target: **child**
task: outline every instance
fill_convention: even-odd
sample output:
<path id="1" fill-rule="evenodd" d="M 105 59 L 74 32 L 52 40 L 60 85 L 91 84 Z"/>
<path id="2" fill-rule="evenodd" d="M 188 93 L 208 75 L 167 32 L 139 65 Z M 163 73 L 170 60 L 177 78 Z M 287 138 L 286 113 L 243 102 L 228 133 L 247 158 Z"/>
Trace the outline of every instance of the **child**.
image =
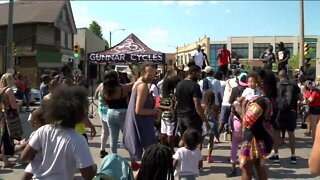
<path id="1" fill-rule="evenodd" d="M 31 134 L 29 139 L 33 136 L 35 131 L 42 126 L 46 124 L 47 124 L 44 117 L 44 112 L 42 108 L 39 108 L 30 113 L 30 119 L 29 121 L 34 131 Z M 42 160 L 42 156 L 40 151 L 38 151 L 35 156 L 34 160 L 28 164 L 28 165 L 26 168 L 22 178 L 24 180 L 28 180 L 32 179 L 33 175 L 35 171 L 39 166 L 40 165 Z M 20 145 L 25 147 L 28 143 L 29 142 L 24 143 L 26 144 Z"/>
<path id="2" fill-rule="evenodd" d="M 248 87 L 244 90 L 241 96 L 241 97 L 238 98 L 238 102 L 241 106 L 242 107 L 241 110 L 242 113 L 245 112 L 246 108 L 248 104 L 248 102 L 252 101 L 255 98 L 260 95 L 260 91 L 257 87 L 257 76 L 256 74 L 252 72 L 253 73 L 249 73 L 247 77 L 247 83 Z M 237 106 L 236 107 L 237 109 Z"/>
<path id="3" fill-rule="evenodd" d="M 173 156 L 173 166 L 175 170 L 174 174 L 179 177 L 179 180 L 184 179 L 193 180 L 197 179 L 196 178 L 199 174 L 199 168 L 202 168 L 203 164 L 201 150 L 197 149 L 197 145 L 199 144 L 201 137 L 199 131 L 189 128 L 184 132 L 182 139 L 183 142 L 185 146 L 177 149 L 176 153 Z"/>
<path id="4" fill-rule="evenodd" d="M 231 112 L 230 117 L 231 135 L 232 135 L 231 140 L 231 153 L 230 157 L 231 169 L 226 175 L 228 177 L 232 177 L 236 176 L 236 171 L 237 155 L 239 143 L 241 142 L 242 136 L 242 129 L 241 118 L 239 114 L 235 110 L 233 106 Z"/>
<path id="5" fill-rule="evenodd" d="M 21 156 L 21 160 L 26 161 L 35 161 L 35 155 L 41 151 L 42 159 L 39 168 L 35 169 L 33 177 L 35 179 L 60 179 L 73 179 L 76 172 L 79 169 L 84 179 L 92 179 L 96 174 L 96 166 L 91 155 L 89 147 L 85 138 L 77 133 L 74 129 L 76 124 L 80 122 L 88 114 L 87 109 L 89 103 L 86 90 L 80 87 L 59 87 L 53 91 L 49 100 L 44 103 L 44 116 L 51 124 L 44 125 L 35 131 L 34 135 L 30 139 L 26 147 L 23 151 Z"/>
<path id="6" fill-rule="evenodd" d="M 139 170 L 136 174 L 135 176 L 135 180 L 174 180 L 172 158 L 172 154 L 170 149 L 166 146 L 164 146 L 160 144 L 154 144 L 150 146 L 149 146 L 146 150 L 141 161 L 141 166 Z"/>
<path id="7" fill-rule="evenodd" d="M 205 125 L 203 122 L 202 130 L 203 128 L 202 139 L 202 143 L 200 143 L 200 152 L 202 149 L 202 145 L 206 135 L 209 135 L 209 144 L 207 160 L 208 163 L 213 163 L 211 155 L 212 153 L 214 142 L 214 136 L 218 134 L 217 131 L 216 120 L 212 117 L 214 117 L 214 112 L 213 107 L 215 103 L 215 94 L 211 91 L 206 91 L 204 94 L 203 100 L 203 104 L 202 105 L 204 109 L 206 115 L 209 121 L 210 126 L 211 128 L 209 132 L 206 131 Z"/>
<path id="8" fill-rule="evenodd" d="M 260 94 L 259 91 L 259 89 L 257 87 L 257 75 L 254 73 L 249 73 L 247 77 L 247 83 L 248 87 L 244 90 L 241 96 L 238 101 L 241 103 L 244 99 L 245 100 L 249 101 L 256 97 Z"/>
<path id="9" fill-rule="evenodd" d="M 180 80 L 180 78 L 176 77 L 172 77 L 170 78 L 166 78 L 163 82 L 163 84 L 161 92 L 159 104 L 160 104 L 159 108 L 163 111 L 161 118 L 161 144 L 165 145 L 167 142 L 172 152 L 174 152 L 174 127 L 175 129 L 174 123 L 175 125 L 174 118 L 175 120 L 174 115 L 173 110 L 174 112 L 175 101 L 174 90 L 176 86 L 176 85 Z"/>

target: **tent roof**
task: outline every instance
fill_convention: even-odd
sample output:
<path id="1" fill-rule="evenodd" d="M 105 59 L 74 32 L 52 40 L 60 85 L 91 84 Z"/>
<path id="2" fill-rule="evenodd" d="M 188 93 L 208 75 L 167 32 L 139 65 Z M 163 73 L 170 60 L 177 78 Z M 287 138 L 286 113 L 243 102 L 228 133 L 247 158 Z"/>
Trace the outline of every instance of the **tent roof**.
<path id="1" fill-rule="evenodd" d="M 118 44 L 106 50 L 98 52 L 96 52 L 96 54 L 107 55 L 127 54 L 162 54 L 162 52 L 156 51 L 153 50 L 143 43 L 137 36 L 132 33 L 130 35 L 121 42 Z"/>

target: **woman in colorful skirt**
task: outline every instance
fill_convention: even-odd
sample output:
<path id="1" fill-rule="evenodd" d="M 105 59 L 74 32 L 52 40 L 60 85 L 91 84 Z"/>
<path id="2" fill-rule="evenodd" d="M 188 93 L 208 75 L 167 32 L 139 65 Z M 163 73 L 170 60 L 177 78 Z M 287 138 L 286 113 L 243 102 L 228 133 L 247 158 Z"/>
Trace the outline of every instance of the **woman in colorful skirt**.
<path id="1" fill-rule="evenodd" d="M 267 180 L 266 168 L 265 167 L 264 158 L 271 152 L 273 143 L 271 135 L 269 131 L 269 124 L 273 111 L 272 100 L 276 98 L 277 94 L 276 84 L 276 80 L 275 76 L 271 71 L 267 70 L 261 70 L 258 75 L 258 77 L 262 91 L 262 94 L 251 102 L 248 107 L 242 119 L 243 133 L 243 141 L 239 158 L 240 166 L 242 169 L 242 179 L 247 180 L 252 179 L 253 170 L 255 166 L 259 180 Z"/>

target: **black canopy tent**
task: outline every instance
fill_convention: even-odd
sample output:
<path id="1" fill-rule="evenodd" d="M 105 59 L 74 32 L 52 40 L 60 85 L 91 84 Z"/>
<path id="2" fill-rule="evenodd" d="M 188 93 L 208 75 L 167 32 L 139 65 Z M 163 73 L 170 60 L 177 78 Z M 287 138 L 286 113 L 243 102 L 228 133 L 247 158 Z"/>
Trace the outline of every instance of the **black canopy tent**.
<path id="1" fill-rule="evenodd" d="M 137 37 L 132 33 L 120 43 L 104 51 L 97 52 L 88 54 L 88 60 L 90 63 L 103 64 L 124 64 L 128 62 L 135 63 L 150 62 L 158 64 L 165 64 L 165 54 L 161 52 L 152 50 L 147 46 Z"/>

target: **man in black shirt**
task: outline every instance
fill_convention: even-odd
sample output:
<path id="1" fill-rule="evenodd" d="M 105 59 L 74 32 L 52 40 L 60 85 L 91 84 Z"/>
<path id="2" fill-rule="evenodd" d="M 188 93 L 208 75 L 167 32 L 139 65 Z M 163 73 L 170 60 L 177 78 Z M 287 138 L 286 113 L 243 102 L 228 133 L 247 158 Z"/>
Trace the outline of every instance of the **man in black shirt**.
<path id="1" fill-rule="evenodd" d="M 279 163 L 279 157 L 278 153 L 280 141 L 280 133 L 283 128 L 288 132 L 289 138 L 289 146 L 291 150 L 291 155 L 290 159 L 292 164 L 296 164 L 297 159 L 295 155 L 295 136 L 294 131 L 296 127 L 297 116 L 297 112 L 296 112 L 298 104 L 297 103 L 301 98 L 301 94 L 300 89 L 295 82 L 289 81 L 288 77 L 285 71 L 281 70 L 278 75 L 280 80 L 277 84 L 278 93 L 277 96 L 277 108 L 274 112 L 276 116 L 273 123 L 274 133 L 274 143 L 273 145 L 274 149 L 274 153 L 269 159 L 275 163 Z M 280 106 L 286 102 L 287 106 L 285 107 Z M 286 101 L 290 101 L 290 103 Z"/>
<path id="2" fill-rule="evenodd" d="M 189 68 L 187 77 L 183 80 L 179 82 L 176 88 L 177 108 L 177 115 L 179 123 L 180 129 L 182 135 L 187 128 L 193 128 L 199 131 L 201 135 L 202 129 L 202 121 L 206 124 L 207 129 L 211 129 L 208 123 L 208 120 L 205 115 L 202 107 L 200 102 L 202 97 L 202 93 L 201 92 L 200 87 L 197 83 L 197 81 L 200 77 L 201 73 L 201 68 L 196 65 L 191 65 Z"/>
<path id="3" fill-rule="evenodd" d="M 282 71 L 280 70 L 286 70 L 284 71 L 288 72 L 288 61 L 290 57 L 290 51 L 285 47 L 283 42 L 281 42 L 278 44 L 278 48 L 276 52 L 276 56 L 278 61 L 278 72 Z"/>
<path id="4" fill-rule="evenodd" d="M 260 59 L 263 63 L 264 64 L 262 68 L 272 70 L 272 65 L 275 61 L 276 60 L 275 58 L 275 54 L 273 52 L 273 46 L 271 45 L 269 45 L 267 49 L 261 53 L 260 58 Z"/>

